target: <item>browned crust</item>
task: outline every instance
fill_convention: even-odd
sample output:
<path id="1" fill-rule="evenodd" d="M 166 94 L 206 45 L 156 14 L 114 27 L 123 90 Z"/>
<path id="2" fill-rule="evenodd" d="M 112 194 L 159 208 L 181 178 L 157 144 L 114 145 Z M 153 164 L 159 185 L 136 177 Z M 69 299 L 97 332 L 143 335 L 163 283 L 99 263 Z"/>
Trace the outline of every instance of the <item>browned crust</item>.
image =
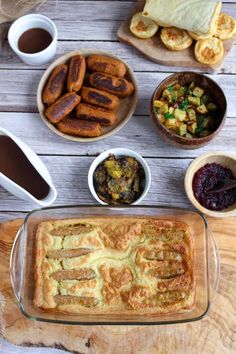
<path id="1" fill-rule="evenodd" d="M 119 78 L 115 76 L 103 73 L 97 72 L 93 72 L 89 77 L 89 81 L 91 85 L 92 86 L 98 89 L 104 90 L 119 97 L 125 97 L 129 96 L 133 93 L 134 89 L 134 87 L 132 83 L 123 78 Z"/>
<path id="2" fill-rule="evenodd" d="M 82 87 L 80 94 L 82 98 L 82 102 L 83 101 L 87 103 L 102 107 L 113 110 L 117 110 L 119 106 L 119 98 L 116 96 L 109 93 L 105 91 L 89 87 Z"/>
<path id="3" fill-rule="evenodd" d="M 96 122 L 92 122 L 83 120 L 66 117 L 61 121 L 57 124 L 57 126 L 58 130 L 64 133 L 76 136 L 89 137 L 94 137 L 101 136 L 102 132 L 100 124 Z"/>
<path id="4" fill-rule="evenodd" d="M 90 70 L 93 71 L 101 72 L 120 77 L 124 77 L 126 73 L 126 68 L 125 64 L 121 61 L 117 59 L 110 57 L 98 54 L 93 54 L 87 57 L 87 65 Z"/>
<path id="5" fill-rule="evenodd" d="M 100 124 L 105 126 L 109 126 L 114 124 L 116 120 L 116 113 L 105 108 L 95 106 L 85 103 L 80 103 L 76 108 L 76 115 L 78 119 L 90 121 L 100 123 Z"/>
<path id="6" fill-rule="evenodd" d="M 125 315 L 132 313 L 153 315 L 179 311 L 186 311 L 194 305 L 195 288 L 194 269 L 194 247 L 193 242 L 188 225 L 181 221 L 171 220 L 162 220 L 150 218 L 122 217 L 95 217 L 83 219 L 69 219 L 43 222 L 38 226 L 36 234 L 35 257 L 35 291 L 34 304 L 47 312 L 50 308 L 58 311 L 67 313 L 96 314 L 108 314 L 117 313 L 117 308 L 113 306 L 117 296 L 121 296 L 122 300 L 128 305 L 127 309 L 118 309 L 118 313 Z M 104 226 L 106 226 L 104 230 L 110 230 L 110 225 L 122 227 L 137 224 L 141 226 L 136 229 L 136 233 L 131 232 L 133 236 L 125 241 L 133 243 L 133 238 L 143 237 L 142 230 L 142 226 L 152 224 L 160 229 L 173 228 L 185 232 L 184 243 L 187 247 L 187 252 L 181 253 L 183 258 L 183 265 L 186 271 L 184 274 L 178 274 L 170 279 L 160 279 L 156 286 L 158 292 L 156 296 L 152 296 L 152 288 L 146 285 L 138 285 L 134 283 L 131 288 L 127 288 L 127 284 L 135 280 L 133 268 L 127 264 L 122 267 L 115 263 L 112 268 L 105 262 L 100 268 L 99 272 L 103 280 L 103 286 L 101 290 L 103 295 L 103 300 L 107 305 L 100 308 L 99 304 L 101 300 L 97 293 L 88 295 L 58 294 L 53 295 L 48 293 L 48 282 L 42 277 L 42 262 L 50 249 L 48 237 L 55 228 L 59 228 L 72 227 L 73 224 L 78 226 L 79 223 L 90 226 L 94 230 L 100 230 L 97 235 L 101 235 Z M 84 283 L 79 286 L 88 286 L 92 290 L 96 285 L 98 274 L 95 275 L 93 269 L 93 262 L 89 264 L 89 258 L 84 258 L 86 270 L 82 267 L 75 270 L 53 272 L 52 278 L 60 280 L 67 279 L 73 281 L 76 272 L 78 272 L 76 276 Z M 168 245 L 167 249 L 182 250 L 181 241 L 179 246 L 168 241 Z M 165 260 L 158 263 L 154 256 L 154 260 L 141 260 L 144 262 L 156 262 L 154 267 L 165 266 Z M 148 247 L 161 247 L 161 240 L 155 240 L 151 235 L 151 240 L 156 241 L 155 246 L 151 246 L 153 242 L 147 244 Z M 153 268 L 152 263 L 148 268 L 143 270 L 142 276 L 143 280 L 148 274 L 149 270 Z M 178 266 L 178 261 L 174 260 L 166 264 L 173 266 Z M 142 241 L 139 246 L 145 248 Z M 105 249 L 113 250 L 108 245 Z M 119 252 L 127 250 L 119 248 Z M 160 300 L 164 304 L 160 306 Z M 81 257 L 88 257 L 87 254 Z M 58 236 L 50 236 L 53 238 Z M 96 249 L 93 254 L 96 254 Z"/>
<path id="7" fill-rule="evenodd" d="M 72 92 L 73 93 L 68 93 L 62 96 L 58 99 L 50 106 L 45 110 L 45 116 L 54 124 L 58 123 L 61 120 L 71 112 L 79 103 L 81 99 L 81 97 Z"/>
<path id="8" fill-rule="evenodd" d="M 86 70 L 86 63 L 85 59 L 83 55 L 77 55 L 72 57 L 69 64 L 69 68 L 67 80 L 67 88 L 69 92 L 78 92 L 82 86 Z"/>
<path id="9" fill-rule="evenodd" d="M 44 103 L 48 105 L 50 105 L 55 102 L 55 100 L 61 96 L 63 89 L 64 88 L 67 76 L 68 66 L 65 64 L 61 64 L 57 66 L 56 67 L 51 74 L 47 83 L 43 91 L 43 95 L 42 98 Z"/>

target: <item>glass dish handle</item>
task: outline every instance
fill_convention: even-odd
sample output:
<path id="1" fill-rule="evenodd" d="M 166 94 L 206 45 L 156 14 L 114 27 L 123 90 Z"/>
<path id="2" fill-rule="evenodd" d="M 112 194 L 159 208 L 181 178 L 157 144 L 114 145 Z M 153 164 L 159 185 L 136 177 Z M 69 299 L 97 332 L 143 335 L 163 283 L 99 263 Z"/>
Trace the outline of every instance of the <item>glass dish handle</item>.
<path id="1" fill-rule="evenodd" d="M 209 242 L 208 246 L 209 258 L 208 256 L 209 262 L 209 274 L 210 294 L 210 300 L 212 301 L 216 295 L 216 294 L 218 290 L 220 279 L 220 257 L 218 247 L 216 241 L 212 232 L 208 224 L 209 235 L 208 242 Z"/>
<path id="2" fill-rule="evenodd" d="M 20 255 L 21 250 L 20 245 L 21 236 L 23 232 L 23 224 L 19 229 L 14 240 L 11 252 L 10 261 L 10 278 L 13 291 L 16 298 L 19 303 L 20 301 L 20 294 L 21 276 L 22 272 L 21 267 L 22 269 L 22 264 L 20 264 L 20 260 L 22 259 Z"/>

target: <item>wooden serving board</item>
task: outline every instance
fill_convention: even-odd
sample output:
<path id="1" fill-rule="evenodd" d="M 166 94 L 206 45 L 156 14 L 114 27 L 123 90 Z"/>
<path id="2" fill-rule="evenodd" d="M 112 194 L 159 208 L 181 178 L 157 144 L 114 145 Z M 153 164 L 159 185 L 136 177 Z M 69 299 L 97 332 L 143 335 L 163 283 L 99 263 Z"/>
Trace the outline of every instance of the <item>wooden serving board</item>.
<path id="1" fill-rule="evenodd" d="M 2 333 L 5 339 L 17 345 L 38 346 L 43 346 L 61 348 L 73 353 L 88 354 L 158 354 L 173 353 L 182 354 L 186 353 L 197 354 L 201 353 L 212 354 L 231 354 L 236 352 L 236 343 L 235 339 L 236 327 L 236 224 L 236 218 L 228 218 L 226 219 L 209 219 L 210 225 L 218 243 L 221 259 L 221 278 L 219 290 L 212 304 L 209 314 L 201 321 L 185 324 L 158 326 L 76 326 L 49 324 L 29 320 L 24 317 L 19 310 L 11 287 L 9 275 L 9 261 L 12 244 L 17 231 L 22 222 L 20 219 L 0 224 L 0 309 L 2 306 Z"/>
<path id="2" fill-rule="evenodd" d="M 230 51 L 235 41 L 235 36 L 230 39 L 223 41 L 224 47 L 224 56 L 220 62 L 212 66 L 202 64 L 196 61 L 194 54 L 194 46 L 197 41 L 193 41 L 193 44 L 188 48 L 184 50 L 180 51 L 172 51 L 166 48 L 162 42 L 159 35 L 159 30 L 157 34 L 153 37 L 149 39 L 140 39 L 136 37 L 129 31 L 131 16 L 123 22 L 118 30 L 117 35 L 119 40 L 136 48 L 147 57 L 151 60 L 159 64 L 168 66 L 177 67 L 189 68 L 204 72 L 215 73 L 223 67 L 225 57 Z M 143 10 L 145 1 L 143 0 L 138 0 L 137 5 L 138 6 L 134 9 L 134 13 L 138 12 Z"/>

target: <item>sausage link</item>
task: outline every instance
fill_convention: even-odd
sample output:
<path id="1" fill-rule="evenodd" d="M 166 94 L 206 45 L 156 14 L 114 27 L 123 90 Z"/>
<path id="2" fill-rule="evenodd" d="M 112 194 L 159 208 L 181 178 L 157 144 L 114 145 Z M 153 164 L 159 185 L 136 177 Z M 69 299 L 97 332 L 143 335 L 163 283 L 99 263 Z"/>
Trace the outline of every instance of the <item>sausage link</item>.
<path id="1" fill-rule="evenodd" d="M 45 114 L 48 119 L 53 123 L 57 123 L 72 111 L 79 103 L 81 99 L 81 97 L 72 92 L 73 93 L 68 93 L 64 95 L 58 99 L 50 106 L 46 109 Z"/>

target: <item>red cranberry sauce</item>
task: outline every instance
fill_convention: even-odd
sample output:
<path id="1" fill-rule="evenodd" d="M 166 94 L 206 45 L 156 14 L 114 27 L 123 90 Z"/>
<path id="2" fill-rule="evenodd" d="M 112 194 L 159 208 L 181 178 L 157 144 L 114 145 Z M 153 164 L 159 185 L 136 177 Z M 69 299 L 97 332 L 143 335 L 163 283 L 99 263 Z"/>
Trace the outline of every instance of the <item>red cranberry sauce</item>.
<path id="1" fill-rule="evenodd" d="M 205 165 L 196 172 L 194 176 L 192 185 L 194 194 L 195 197 L 202 206 L 210 210 L 220 211 L 228 207 L 233 204 L 236 200 L 236 188 L 230 190 L 217 193 L 209 193 L 209 190 L 213 189 L 217 185 L 227 179 L 235 179 L 235 178 L 231 170 L 220 165 L 216 163 L 211 163 Z"/>

